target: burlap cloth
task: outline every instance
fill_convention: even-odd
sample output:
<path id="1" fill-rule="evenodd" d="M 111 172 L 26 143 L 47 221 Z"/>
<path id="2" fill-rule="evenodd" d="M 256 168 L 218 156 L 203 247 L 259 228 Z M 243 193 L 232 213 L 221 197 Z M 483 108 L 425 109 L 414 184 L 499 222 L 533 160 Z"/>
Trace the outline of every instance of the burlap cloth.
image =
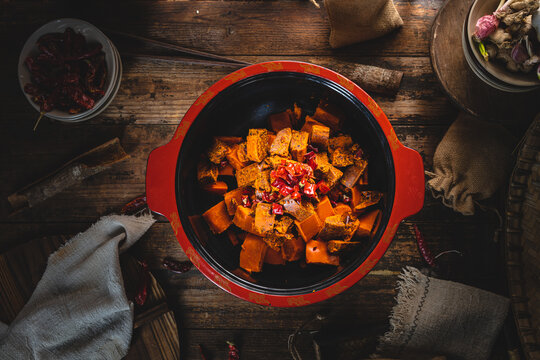
<path id="1" fill-rule="evenodd" d="M 150 215 L 141 217 L 112 215 L 102 218 L 86 232 L 80 233 L 49 257 L 46 270 L 30 299 L 12 323 L 8 326 L 0 322 L 0 359 L 86 359 L 122 359 L 127 353 L 132 336 L 133 322 L 133 306 L 126 296 L 119 261 L 119 254 L 126 250 L 138 240 L 155 221 Z"/>
<path id="2" fill-rule="evenodd" d="M 331 30 L 329 41 L 331 47 L 336 48 L 364 41 L 382 36 L 402 26 L 403 22 L 394 5 L 392 0 L 323 0 L 330 20 Z"/>
<path id="3" fill-rule="evenodd" d="M 417 268 L 407 267 L 399 277 L 397 303 L 393 309 L 390 321 L 390 330 L 380 339 L 378 353 L 375 357 L 385 356 L 418 359 L 421 355 L 444 355 L 449 359 L 481 360 L 487 359 L 507 314 L 509 303 L 508 299 L 485 291 L 461 284 L 425 276 Z"/>
<path id="4" fill-rule="evenodd" d="M 434 197 L 442 199 L 443 204 L 465 215 L 474 215 L 476 202 L 490 197 L 508 180 L 512 161 L 512 152 L 516 142 L 515 138 L 500 125 L 483 121 L 461 112 L 455 121 L 450 127 L 435 151 L 433 162 L 434 173 L 426 172 L 431 178 L 427 184 Z"/>

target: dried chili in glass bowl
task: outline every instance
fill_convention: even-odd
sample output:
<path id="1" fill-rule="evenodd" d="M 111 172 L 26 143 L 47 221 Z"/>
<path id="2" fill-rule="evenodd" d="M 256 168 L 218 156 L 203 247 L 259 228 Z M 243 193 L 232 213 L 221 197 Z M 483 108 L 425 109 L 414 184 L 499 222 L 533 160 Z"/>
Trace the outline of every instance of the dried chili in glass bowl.
<path id="1" fill-rule="evenodd" d="M 96 27 L 84 21 L 76 19 L 59 19 L 45 24 L 31 35 L 26 42 L 20 54 L 18 68 L 20 86 L 31 105 L 42 114 L 52 119 L 68 122 L 77 122 L 86 120 L 98 115 L 111 103 L 119 88 L 122 72 L 121 60 L 117 50 L 110 40 Z"/>

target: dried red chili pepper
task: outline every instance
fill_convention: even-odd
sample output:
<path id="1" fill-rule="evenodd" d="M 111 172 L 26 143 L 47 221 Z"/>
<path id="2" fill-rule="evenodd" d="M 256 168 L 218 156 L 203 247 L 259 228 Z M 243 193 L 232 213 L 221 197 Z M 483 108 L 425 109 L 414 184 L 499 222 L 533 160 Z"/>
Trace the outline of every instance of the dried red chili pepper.
<path id="1" fill-rule="evenodd" d="M 146 302 L 148 289 L 148 285 L 150 280 L 150 276 L 146 260 L 140 261 L 141 269 L 139 275 L 139 284 L 137 293 L 134 300 L 138 305 L 142 306 Z"/>
<path id="2" fill-rule="evenodd" d="M 240 358 L 239 350 L 235 344 L 233 342 L 227 341 L 228 347 L 228 352 L 229 360 L 239 360 Z"/>
<path id="3" fill-rule="evenodd" d="M 190 270 L 193 266 L 193 264 L 189 261 L 182 261 L 182 262 L 174 260 L 169 258 L 165 258 L 162 263 L 163 267 L 171 271 L 178 273 L 184 273 Z"/>
<path id="4" fill-rule="evenodd" d="M 311 152 L 312 151 L 316 153 L 320 152 L 318 151 L 320 150 L 316 147 L 310 144 L 309 145 L 308 143 L 307 150 Z"/>
<path id="5" fill-rule="evenodd" d="M 124 214 L 129 215 L 134 214 L 144 209 L 147 205 L 147 200 L 145 195 L 141 195 L 132 200 L 123 206 L 121 210 L 120 211 L 121 214 Z"/>
<path id="6" fill-rule="evenodd" d="M 325 194 L 329 192 L 330 190 L 330 188 L 324 180 L 322 180 L 317 183 L 317 187 L 319 191 L 321 194 Z"/>
<path id="7" fill-rule="evenodd" d="M 304 186 L 303 191 L 303 193 L 309 197 L 315 198 L 316 197 L 317 197 L 316 191 L 317 187 L 315 184 L 308 183 Z"/>
<path id="8" fill-rule="evenodd" d="M 272 213 L 278 215 L 284 215 L 283 206 L 277 203 L 273 203 L 272 206 Z"/>
<path id="9" fill-rule="evenodd" d="M 241 196 L 242 202 L 242 206 L 247 207 L 251 207 L 252 203 L 251 200 L 248 195 L 243 195 Z"/>
<path id="10" fill-rule="evenodd" d="M 421 254 L 426 263 L 432 267 L 436 267 L 436 265 L 435 260 L 426 244 L 424 237 L 420 231 L 419 230 L 416 224 L 412 225 L 414 226 L 416 240 Z"/>

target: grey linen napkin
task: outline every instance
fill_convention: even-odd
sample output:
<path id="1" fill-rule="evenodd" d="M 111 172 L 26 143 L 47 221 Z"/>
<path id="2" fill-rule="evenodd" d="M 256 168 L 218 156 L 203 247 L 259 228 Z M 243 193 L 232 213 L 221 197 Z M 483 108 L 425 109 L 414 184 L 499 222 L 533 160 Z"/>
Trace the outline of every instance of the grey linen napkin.
<path id="1" fill-rule="evenodd" d="M 46 270 L 28 302 L 10 325 L 0 323 L 0 358 L 8 359 L 120 359 L 126 355 L 130 344 L 133 326 L 133 306 L 126 296 L 119 261 L 119 254 L 125 251 L 139 239 L 155 221 L 151 215 L 138 217 L 132 216 L 111 215 L 102 218 L 88 230 L 75 236 L 61 248 L 49 257 Z"/>
<path id="2" fill-rule="evenodd" d="M 446 355 L 450 359 L 482 360 L 488 358 L 495 340 L 507 315 L 509 300 L 501 296 L 461 284 L 425 276 L 417 268 L 407 267 L 401 272 L 398 287 L 397 303 L 393 309 L 390 319 L 390 330 L 380 339 L 378 353 L 385 356 L 401 357 L 416 354 Z"/>
<path id="3" fill-rule="evenodd" d="M 431 178 L 427 183 L 434 197 L 442 199 L 443 204 L 464 215 L 473 215 L 475 211 L 475 202 L 489 198 L 508 180 L 512 158 L 512 152 L 517 140 L 500 125 L 486 122 L 461 112 L 455 121 L 450 127 L 435 151 L 433 162 L 434 173 L 426 172 Z"/>

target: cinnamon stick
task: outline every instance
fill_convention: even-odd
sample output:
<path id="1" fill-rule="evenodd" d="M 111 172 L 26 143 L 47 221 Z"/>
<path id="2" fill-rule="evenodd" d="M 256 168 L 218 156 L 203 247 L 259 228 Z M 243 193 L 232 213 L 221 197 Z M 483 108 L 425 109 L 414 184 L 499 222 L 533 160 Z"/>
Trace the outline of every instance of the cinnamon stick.
<path id="1" fill-rule="evenodd" d="M 91 176 L 110 168 L 115 163 L 130 158 L 121 146 L 118 137 L 111 140 L 95 148 L 80 155 L 68 162 L 58 169 L 14 193 L 8 196 L 8 200 L 12 208 L 12 214 L 20 211 L 26 208 L 30 208 Z"/>
<path id="2" fill-rule="evenodd" d="M 374 66 L 360 64 L 352 68 L 347 76 L 362 88 L 368 92 L 373 92 L 388 95 L 393 95 L 397 93 L 399 89 L 403 75 L 402 71 L 391 70 Z"/>

